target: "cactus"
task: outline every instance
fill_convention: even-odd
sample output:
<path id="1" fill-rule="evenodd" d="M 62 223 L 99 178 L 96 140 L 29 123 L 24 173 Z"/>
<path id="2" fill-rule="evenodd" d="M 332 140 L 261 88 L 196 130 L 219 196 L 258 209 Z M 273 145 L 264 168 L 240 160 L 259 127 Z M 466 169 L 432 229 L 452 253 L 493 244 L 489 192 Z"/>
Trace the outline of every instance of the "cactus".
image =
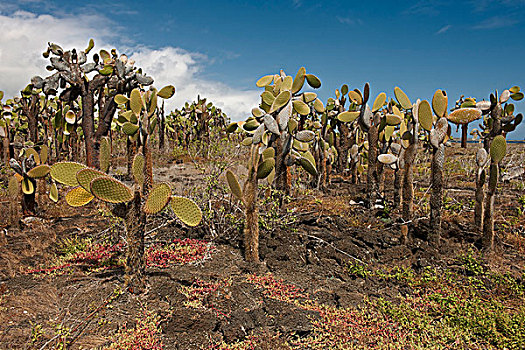
<path id="1" fill-rule="evenodd" d="M 467 147 L 467 142 L 468 124 L 482 117 L 482 110 L 476 107 L 475 99 L 471 98 L 463 99 L 462 95 L 456 103 L 456 107 L 459 107 L 449 114 L 447 118 L 451 122 L 462 128 L 461 145 L 462 149 Z"/>

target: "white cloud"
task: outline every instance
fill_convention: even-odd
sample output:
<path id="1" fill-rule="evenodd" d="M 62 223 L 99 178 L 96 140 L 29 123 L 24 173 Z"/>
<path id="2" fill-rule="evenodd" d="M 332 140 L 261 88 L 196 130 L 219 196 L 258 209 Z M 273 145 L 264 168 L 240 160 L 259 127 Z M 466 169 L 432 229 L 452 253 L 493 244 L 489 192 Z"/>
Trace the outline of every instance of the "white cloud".
<path id="1" fill-rule="evenodd" d="M 449 25 L 444 26 L 437 31 L 436 33 L 437 35 L 442 34 L 448 31 L 448 30 L 453 26 L 449 24 Z"/>
<path id="2" fill-rule="evenodd" d="M 176 88 L 176 95 L 166 103 L 168 110 L 182 106 L 185 102 L 194 101 L 199 93 L 201 97 L 206 97 L 225 112 L 234 120 L 242 120 L 248 116 L 251 109 L 258 104 L 259 94 L 258 90 L 242 90 L 233 88 L 222 82 L 201 78 L 203 71 L 211 61 L 202 54 L 189 52 L 180 48 L 168 47 L 157 49 L 145 48 L 135 44 L 129 44 L 129 38 L 122 38 L 119 32 L 114 32 L 115 24 L 103 16 L 91 15 L 66 16 L 62 17 L 50 15 L 38 15 L 28 12 L 18 11 L 8 15 L 0 14 L 0 86 L 8 98 L 15 95 L 29 83 L 32 76 L 49 74 L 45 69 L 47 62 L 42 56 L 42 52 L 46 50 L 48 41 L 54 42 L 66 49 L 74 48 L 85 48 L 90 38 L 95 39 L 95 48 L 117 48 L 120 52 L 124 51 L 114 42 L 125 43 L 127 47 L 140 47 L 129 55 L 136 61 L 136 65 L 143 68 L 144 72 L 154 78 L 156 88 L 172 83 Z"/>

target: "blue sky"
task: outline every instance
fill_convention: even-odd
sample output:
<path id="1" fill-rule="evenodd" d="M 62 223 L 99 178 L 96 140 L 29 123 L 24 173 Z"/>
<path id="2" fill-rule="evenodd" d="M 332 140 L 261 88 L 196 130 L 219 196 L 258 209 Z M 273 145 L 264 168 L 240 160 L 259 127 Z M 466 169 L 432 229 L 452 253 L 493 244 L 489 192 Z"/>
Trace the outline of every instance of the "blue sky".
<path id="1" fill-rule="evenodd" d="M 98 48 L 114 46 L 120 51 L 135 55 L 136 62 L 161 83 L 170 78 L 178 91 L 178 105 L 198 93 L 208 96 L 231 114 L 234 119 L 243 119 L 257 102 L 257 91 L 254 84 L 258 77 L 283 70 L 293 75 L 301 65 L 320 77 L 324 86 L 317 92 L 325 102 L 343 82 L 355 89 L 370 81 L 373 97 L 383 90 L 392 97 L 394 86 L 400 86 L 411 99 L 429 99 L 437 88 L 447 90 L 450 99 L 454 100 L 462 94 L 480 99 L 487 98 L 494 89 L 502 90 L 518 84 L 525 89 L 525 25 L 525 0 L 467 1 L 401 1 L 321 2 L 302 0 L 278 1 L 134 1 L 95 1 L 80 6 L 70 1 L 23 0 L 14 2 L 0 1 L 0 26 L 4 39 L 0 39 L 0 90 L 17 91 L 20 77 L 28 81 L 31 76 L 42 71 L 23 74 L 24 70 L 46 64 L 37 54 L 44 50 L 47 41 L 84 47 L 90 36 L 94 36 Z M 508 138 L 525 139 L 525 125 L 521 127 Z M 18 63 L 22 65 L 15 78 L 6 69 L 13 71 Z M 525 101 L 516 102 L 517 111 L 525 111 Z"/>

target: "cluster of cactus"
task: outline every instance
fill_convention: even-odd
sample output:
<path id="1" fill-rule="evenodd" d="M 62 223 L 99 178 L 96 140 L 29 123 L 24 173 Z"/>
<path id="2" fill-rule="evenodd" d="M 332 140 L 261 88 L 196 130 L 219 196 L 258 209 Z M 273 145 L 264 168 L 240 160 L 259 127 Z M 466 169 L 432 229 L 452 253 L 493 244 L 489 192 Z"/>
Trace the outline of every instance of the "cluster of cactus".
<path id="1" fill-rule="evenodd" d="M 248 169 L 248 178 L 244 184 L 242 192 L 235 176 L 231 172 L 227 173 L 228 183 L 233 194 L 243 202 L 245 208 L 246 222 L 244 231 L 245 257 L 247 261 L 259 261 L 258 244 L 259 235 L 257 202 L 258 180 L 267 178 L 269 183 L 275 182 L 276 189 L 288 194 L 290 190 L 290 171 L 289 167 L 295 164 L 299 165 L 311 175 L 318 175 L 314 157 L 309 148 L 309 144 L 314 140 L 315 134 L 312 130 L 298 130 L 298 116 L 310 114 L 311 110 L 308 104 L 313 102 L 320 111 L 324 107 L 317 98 L 317 94 L 310 92 L 301 92 L 305 81 L 313 88 L 320 88 L 321 82 L 315 75 L 307 74 L 303 66 L 293 79 L 282 71 L 278 74 L 264 76 L 257 81 L 256 86 L 264 88 L 259 107 L 252 110 L 252 116 L 245 121 L 231 124 L 226 129 L 230 132 L 240 131 L 250 135 L 242 141 L 243 145 L 251 147 L 250 158 Z"/>
<path id="2" fill-rule="evenodd" d="M 93 168 L 88 167 L 83 164 L 74 162 L 59 162 L 52 165 L 49 172 L 51 176 L 55 181 L 71 188 L 66 192 L 65 199 L 70 206 L 77 207 L 83 206 L 89 203 L 95 198 L 107 203 L 114 204 L 113 213 L 125 220 L 128 248 L 126 256 L 126 284 L 132 291 L 141 291 L 145 285 L 144 239 L 146 219 L 146 214 L 155 214 L 163 210 L 169 204 L 177 217 L 185 224 L 189 226 L 195 226 L 199 224 L 202 218 L 202 213 L 197 205 L 190 199 L 173 195 L 170 186 L 165 183 L 158 183 L 153 186 L 143 201 L 144 196 L 140 188 L 144 186 L 144 161 L 137 157 L 133 170 L 136 186 L 131 187 L 109 175 Z"/>

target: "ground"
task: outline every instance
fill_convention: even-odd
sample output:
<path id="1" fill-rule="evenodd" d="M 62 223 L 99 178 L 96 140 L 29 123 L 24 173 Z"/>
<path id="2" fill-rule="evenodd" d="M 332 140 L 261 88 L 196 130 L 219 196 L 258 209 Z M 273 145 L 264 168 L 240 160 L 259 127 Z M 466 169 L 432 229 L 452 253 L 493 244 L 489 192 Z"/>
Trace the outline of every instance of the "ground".
<path id="1" fill-rule="evenodd" d="M 197 228 L 186 228 L 168 211 L 148 218 L 146 246 L 148 290 L 138 295 L 126 290 L 123 281 L 123 253 L 125 246 L 121 224 L 104 204 L 94 203 L 80 209 L 69 208 L 65 203 L 53 204 L 43 195 L 37 216 L 22 218 L 18 227 L 7 227 L 7 217 L 3 217 L 3 231 L 0 235 L 0 349 L 309 349 L 489 349 L 496 348 L 519 349 L 525 347 L 525 234 L 524 230 L 525 192 L 522 176 L 499 185 L 496 201 L 496 253 L 487 257 L 480 252 L 480 236 L 473 224 L 474 170 L 475 145 L 465 151 L 456 146 L 447 150 L 445 203 L 443 213 L 443 241 L 438 249 L 427 245 L 428 223 L 428 158 L 418 159 L 415 189 L 416 217 L 408 244 L 402 243 L 399 210 L 392 207 L 392 172 L 386 172 L 384 207 L 370 211 L 359 204 L 365 189 L 364 184 L 353 185 L 345 176 L 334 176 L 326 193 L 304 188 L 304 182 L 296 183 L 294 195 L 280 212 L 271 192 L 262 190 L 260 264 L 248 264 L 243 259 L 240 209 L 224 189 L 224 180 L 218 176 L 213 183 L 216 168 L 204 162 L 178 161 L 165 156 L 156 172 L 156 180 L 170 182 L 177 193 L 191 195 L 205 207 L 205 222 Z M 523 163 L 522 145 L 511 145 L 504 163 L 507 168 Z M 8 199 L 3 197 L 1 210 L 7 213 Z"/>

